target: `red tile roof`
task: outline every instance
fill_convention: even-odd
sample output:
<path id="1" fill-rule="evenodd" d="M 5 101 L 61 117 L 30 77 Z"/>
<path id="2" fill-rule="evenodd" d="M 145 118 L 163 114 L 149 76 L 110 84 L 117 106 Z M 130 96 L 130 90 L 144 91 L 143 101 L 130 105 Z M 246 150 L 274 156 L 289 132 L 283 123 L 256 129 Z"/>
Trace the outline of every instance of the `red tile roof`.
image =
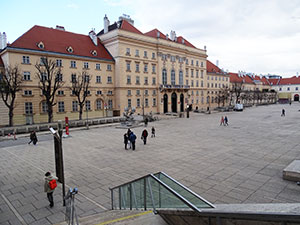
<path id="1" fill-rule="evenodd" d="M 195 48 L 197 48 L 181 36 L 178 37 L 177 38 L 177 43 L 178 43 L 182 44 L 182 40 L 184 40 L 184 43 L 183 44 L 190 47 Z"/>
<path id="2" fill-rule="evenodd" d="M 280 79 L 279 84 L 279 85 L 283 85 L 296 84 L 300 84 L 300 79 L 299 75 L 298 77 L 296 76 L 294 76 L 290 78 L 284 78 Z"/>
<path id="3" fill-rule="evenodd" d="M 230 77 L 230 82 L 233 83 L 239 83 L 243 82 L 243 79 L 240 77 L 239 76 L 237 73 L 229 73 Z"/>
<path id="4" fill-rule="evenodd" d="M 223 71 L 218 67 L 208 60 L 207 61 L 207 72 L 212 73 L 223 73 Z"/>
<path id="5" fill-rule="evenodd" d="M 165 35 L 157 29 L 156 28 L 148 32 L 144 33 L 144 35 L 151 37 L 157 38 L 157 34 L 159 33 L 159 38 L 166 39 L 166 35 Z"/>
<path id="6" fill-rule="evenodd" d="M 121 23 L 120 29 L 127 30 L 125 31 L 133 32 L 139 34 L 144 34 L 136 28 L 127 21 L 126 20 L 122 20 L 122 25 Z"/>
<path id="7" fill-rule="evenodd" d="M 59 53 L 70 55 L 82 56 L 94 58 L 103 59 L 113 60 L 112 56 L 109 53 L 102 44 L 98 38 L 97 40 L 98 42 L 96 46 L 88 35 L 78 34 L 46 27 L 38 26 L 36 25 L 29 30 L 20 37 L 9 46 L 16 48 L 22 48 L 43 51 Z M 42 41 L 44 45 L 44 49 L 41 49 L 36 45 Z M 73 53 L 68 52 L 67 49 L 70 45 L 73 49 Z M 96 50 L 97 54 L 95 57 L 91 52 Z"/>
<path id="8" fill-rule="evenodd" d="M 280 80 L 281 79 L 274 78 L 270 78 L 272 79 L 268 79 L 268 80 L 271 85 L 278 85 L 278 84 Z"/>
<path id="9" fill-rule="evenodd" d="M 254 84 L 253 80 L 252 79 L 249 75 L 244 75 L 243 77 L 242 75 L 243 82 L 249 84 Z"/>

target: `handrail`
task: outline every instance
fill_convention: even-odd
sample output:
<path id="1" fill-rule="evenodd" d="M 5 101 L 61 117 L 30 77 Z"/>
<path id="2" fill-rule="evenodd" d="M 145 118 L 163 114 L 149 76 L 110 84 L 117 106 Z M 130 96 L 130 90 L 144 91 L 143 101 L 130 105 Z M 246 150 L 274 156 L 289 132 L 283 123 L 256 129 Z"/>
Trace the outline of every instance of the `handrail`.
<path id="1" fill-rule="evenodd" d="M 174 179 L 165 173 L 163 172 L 160 172 L 155 174 L 159 174 L 160 173 L 164 175 L 174 182 L 178 185 L 180 186 L 192 194 L 196 197 L 200 199 L 204 202 L 211 206 L 213 208 L 215 208 L 215 206 L 200 196 L 185 186 Z"/>
<path id="2" fill-rule="evenodd" d="M 131 183 L 133 183 L 139 180 L 149 177 L 151 174 L 148 174 L 139 178 L 137 178 L 133 180 L 122 184 L 111 188 L 109 188 L 109 190 L 113 190 L 120 187 L 127 185 Z"/>

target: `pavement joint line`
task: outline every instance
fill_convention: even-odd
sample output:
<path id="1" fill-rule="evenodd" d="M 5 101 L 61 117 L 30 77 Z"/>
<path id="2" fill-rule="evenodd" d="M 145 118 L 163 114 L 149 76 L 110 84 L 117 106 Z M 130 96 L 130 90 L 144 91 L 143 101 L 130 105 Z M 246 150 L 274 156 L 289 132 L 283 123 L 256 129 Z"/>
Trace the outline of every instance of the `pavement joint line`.
<path id="1" fill-rule="evenodd" d="M 1 195 L 4 200 L 9 207 L 13 212 L 17 218 L 21 223 L 23 225 L 27 225 L 27 224 L 22 217 L 18 212 L 13 206 L 7 198 L 1 193 Z"/>
<path id="2" fill-rule="evenodd" d="M 106 208 L 93 200 L 89 198 L 83 194 L 81 193 L 77 193 L 80 195 L 85 198 L 89 201 L 91 202 L 102 209 L 107 210 L 107 208 Z M 27 161 L 22 159 L 15 154 L 10 152 L 9 151 L 5 149 L 5 151 L 6 151 L 11 154 L 23 161 L 29 164 L 35 168 L 43 172 L 45 171 L 40 168 Z M 66 184 L 65 184 L 69 189 L 70 187 L 70 186 Z"/>
<path id="3" fill-rule="evenodd" d="M 137 217 L 148 214 L 154 212 L 151 210 L 149 211 L 147 211 L 136 214 L 123 217 L 116 219 L 111 220 L 99 223 L 100 224 L 95 224 L 98 225 L 105 225 L 113 223 L 118 222 L 129 219 Z"/>

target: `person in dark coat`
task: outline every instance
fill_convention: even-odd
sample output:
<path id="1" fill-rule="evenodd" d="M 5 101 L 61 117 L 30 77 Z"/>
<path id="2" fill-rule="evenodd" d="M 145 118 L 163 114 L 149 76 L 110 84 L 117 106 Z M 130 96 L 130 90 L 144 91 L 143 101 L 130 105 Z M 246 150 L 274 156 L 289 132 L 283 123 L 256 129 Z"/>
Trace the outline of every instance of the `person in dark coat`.
<path id="1" fill-rule="evenodd" d="M 227 127 L 229 124 L 228 123 L 228 119 L 226 115 L 224 118 L 224 123 Z"/>
<path id="2" fill-rule="evenodd" d="M 148 124 L 148 118 L 145 118 L 144 122 L 145 126 L 146 128 Z"/>
<path id="3" fill-rule="evenodd" d="M 148 137 L 148 133 L 146 129 L 144 129 L 142 133 L 141 137 L 142 141 L 143 139 L 144 145 L 146 145 L 147 137 Z"/>
<path id="4" fill-rule="evenodd" d="M 30 140 L 28 144 L 30 144 L 32 141 L 35 146 L 38 140 L 36 134 L 35 130 L 34 132 L 33 130 L 30 135 Z"/>
<path id="5" fill-rule="evenodd" d="M 125 150 L 127 150 L 127 146 L 129 138 L 128 137 L 127 133 L 125 133 L 124 136 L 124 138 Z"/>
<path id="6" fill-rule="evenodd" d="M 152 127 L 151 132 L 151 137 L 155 137 L 155 129 L 156 128 Z"/>
<path id="7" fill-rule="evenodd" d="M 282 113 L 281 116 L 285 116 L 285 109 L 282 109 Z"/>
<path id="8" fill-rule="evenodd" d="M 132 147 L 132 150 L 135 150 L 135 148 L 136 136 L 132 131 L 129 137 L 130 142 Z"/>

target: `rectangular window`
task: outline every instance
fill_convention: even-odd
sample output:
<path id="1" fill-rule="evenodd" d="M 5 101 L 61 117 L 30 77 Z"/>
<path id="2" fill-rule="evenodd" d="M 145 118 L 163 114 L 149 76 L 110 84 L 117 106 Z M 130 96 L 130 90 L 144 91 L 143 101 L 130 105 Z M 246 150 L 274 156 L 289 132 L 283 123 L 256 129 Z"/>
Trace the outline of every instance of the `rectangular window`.
<path id="1" fill-rule="evenodd" d="M 96 94 L 98 95 L 102 95 L 102 91 L 101 90 L 97 90 Z"/>
<path id="2" fill-rule="evenodd" d="M 23 64 L 30 64 L 30 60 L 29 56 L 23 56 Z"/>
<path id="3" fill-rule="evenodd" d="M 204 65 L 203 61 L 202 63 L 201 61 L 201 67 L 205 66 Z"/>
<path id="4" fill-rule="evenodd" d="M 47 58 L 45 57 L 41 57 L 40 60 L 40 65 L 45 65 L 45 64 L 47 60 Z"/>
<path id="5" fill-rule="evenodd" d="M 136 76 L 136 84 L 140 84 L 140 77 L 138 76 Z"/>
<path id="6" fill-rule="evenodd" d="M 101 76 L 97 75 L 99 76 L 96 76 L 96 83 L 101 83 Z"/>
<path id="7" fill-rule="evenodd" d="M 49 78 L 48 77 L 46 73 L 41 73 L 41 81 L 45 81 Z"/>
<path id="8" fill-rule="evenodd" d="M 56 62 L 56 66 L 58 67 L 62 67 L 62 60 L 61 59 L 57 59 Z"/>
<path id="9" fill-rule="evenodd" d="M 112 83 L 112 78 L 113 77 L 109 76 L 107 78 L 107 83 L 110 84 Z"/>
<path id="10" fill-rule="evenodd" d="M 175 62 L 175 56 L 171 56 L 171 62 Z"/>
<path id="11" fill-rule="evenodd" d="M 97 110 L 102 109 L 102 102 L 99 98 L 97 101 L 96 99 L 96 109 L 99 109 Z"/>
<path id="12" fill-rule="evenodd" d="M 48 106 L 46 102 L 44 100 L 42 103 L 42 113 L 47 113 L 48 109 Z"/>
<path id="13" fill-rule="evenodd" d="M 153 106 L 156 106 L 156 98 L 153 98 Z"/>
<path id="14" fill-rule="evenodd" d="M 201 78 L 203 78 L 204 72 L 205 71 L 201 70 Z"/>
<path id="15" fill-rule="evenodd" d="M 145 96 L 148 96 L 148 90 L 145 90 L 144 93 Z"/>
<path id="16" fill-rule="evenodd" d="M 86 100 L 85 103 L 85 109 L 86 111 L 90 111 L 91 109 L 91 105 L 89 100 Z"/>
<path id="17" fill-rule="evenodd" d="M 199 62 L 197 60 L 196 62 L 196 66 L 199 66 Z"/>
<path id="18" fill-rule="evenodd" d="M 295 87 L 295 90 L 298 91 L 298 87 Z"/>
<path id="19" fill-rule="evenodd" d="M 140 90 L 136 90 L 136 95 L 139 96 L 140 96 Z"/>
<path id="20" fill-rule="evenodd" d="M 126 55 L 130 55 L 130 48 L 126 48 Z"/>
<path id="21" fill-rule="evenodd" d="M 147 51 L 144 51 L 144 58 L 147 58 Z"/>
<path id="22" fill-rule="evenodd" d="M 63 101 L 59 101 L 58 104 L 58 112 L 65 112 L 64 102 Z"/>
<path id="23" fill-rule="evenodd" d="M 78 110 L 78 101 L 72 101 L 72 110 L 73 112 L 77 112 Z"/>
<path id="24" fill-rule="evenodd" d="M 287 91 L 291 90 L 290 89 L 290 87 L 287 87 Z"/>
<path id="25" fill-rule="evenodd" d="M 86 90 L 85 92 L 87 96 L 91 95 L 90 90 Z"/>
<path id="26" fill-rule="evenodd" d="M 148 77 L 144 77 L 144 85 L 148 85 Z"/>
<path id="27" fill-rule="evenodd" d="M 60 73 L 59 72 L 56 76 L 56 80 L 59 82 L 62 82 L 63 80 L 63 75 Z"/>
<path id="28" fill-rule="evenodd" d="M 130 71 L 130 62 L 126 62 L 126 71 Z"/>
<path id="29" fill-rule="evenodd" d="M 136 72 L 140 72 L 139 67 L 139 63 L 136 63 Z"/>
<path id="30" fill-rule="evenodd" d="M 197 79 L 196 83 L 196 87 L 199 87 L 199 81 Z"/>
<path id="31" fill-rule="evenodd" d="M 75 83 L 77 79 L 76 78 L 76 74 L 72 74 L 71 77 L 71 82 L 74 83 Z"/>
<path id="32" fill-rule="evenodd" d="M 145 107 L 148 107 L 149 105 L 148 98 L 145 98 Z"/>
<path id="33" fill-rule="evenodd" d="M 128 99 L 128 108 L 131 108 L 131 99 Z"/>
<path id="34" fill-rule="evenodd" d="M 58 90 L 57 93 L 59 95 L 64 95 L 64 91 L 62 90 Z"/>
<path id="35" fill-rule="evenodd" d="M 156 65 L 154 64 L 152 64 L 152 73 L 155 74 L 156 72 Z"/>
<path id="36" fill-rule="evenodd" d="M 89 66 L 88 62 L 84 62 L 84 67 L 82 68 L 87 69 L 89 68 Z"/>
<path id="37" fill-rule="evenodd" d="M 30 72 L 24 72 L 23 75 L 23 79 L 28 81 L 29 80 L 31 79 L 30 74 Z"/>
<path id="38" fill-rule="evenodd" d="M 90 76 L 88 75 L 86 75 L 84 76 L 85 82 L 89 82 L 90 80 Z"/>
<path id="39" fill-rule="evenodd" d="M 113 96 L 113 93 L 110 89 L 107 93 L 107 95 L 111 96 L 112 94 Z"/>
<path id="40" fill-rule="evenodd" d="M 210 86 L 208 82 L 207 85 L 208 89 Z"/>
<path id="41" fill-rule="evenodd" d="M 137 107 L 140 107 L 140 99 L 138 97 L 137 102 Z"/>
<path id="42" fill-rule="evenodd" d="M 137 48 L 136 51 L 135 56 L 138 57 L 139 57 L 139 50 Z"/>
<path id="43" fill-rule="evenodd" d="M 196 78 L 199 78 L 199 72 L 200 71 L 196 70 Z"/>
<path id="44" fill-rule="evenodd" d="M 131 76 L 129 75 L 127 75 L 127 84 L 131 84 Z"/>
<path id="45" fill-rule="evenodd" d="M 192 61 L 191 59 L 191 65 L 195 64 L 194 63 L 193 59 Z"/>
<path id="46" fill-rule="evenodd" d="M 148 64 L 144 64 L 144 72 L 146 72 L 147 74 L 148 70 Z"/>
<path id="47" fill-rule="evenodd" d="M 96 64 L 96 70 L 100 70 L 101 68 L 100 64 Z"/>
<path id="48" fill-rule="evenodd" d="M 191 87 L 194 87 L 194 80 L 191 80 Z"/>
<path id="49" fill-rule="evenodd" d="M 33 107 L 32 102 L 25 102 L 25 114 L 28 115 L 32 115 L 33 113 Z"/>
<path id="50" fill-rule="evenodd" d="M 155 59 L 155 53 L 152 53 L 152 59 Z"/>
<path id="51" fill-rule="evenodd" d="M 190 70 L 186 69 L 186 77 L 190 76 L 189 75 L 189 71 Z"/>
<path id="52" fill-rule="evenodd" d="M 110 64 L 108 64 L 107 67 L 107 71 L 111 71 L 112 69 Z"/>
<path id="53" fill-rule="evenodd" d="M 112 109 L 113 107 L 113 100 L 109 99 L 108 102 L 108 109 Z"/>
<path id="54" fill-rule="evenodd" d="M 32 96 L 32 90 L 24 90 L 24 95 L 27 96 Z"/>
<path id="55" fill-rule="evenodd" d="M 191 69 L 191 77 L 194 77 L 194 71 L 195 70 Z"/>
<path id="56" fill-rule="evenodd" d="M 128 90 L 127 92 L 127 96 L 131 96 L 131 90 Z"/>
<path id="57" fill-rule="evenodd" d="M 153 96 L 156 96 L 156 90 L 153 90 L 152 93 Z"/>
<path id="58" fill-rule="evenodd" d="M 71 61 L 70 64 L 71 69 L 72 68 L 76 68 L 76 61 Z"/>
<path id="59" fill-rule="evenodd" d="M 189 81 L 187 79 L 186 81 L 186 85 L 189 85 Z"/>
<path id="60" fill-rule="evenodd" d="M 156 83 L 156 78 L 154 76 L 152 79 L 152 85 L 155 85 Z"/>
<path id="61" fill-rule="evenodd" d="M 188 59 L 186 59 L 186 65 L 188 65 Z"/>

